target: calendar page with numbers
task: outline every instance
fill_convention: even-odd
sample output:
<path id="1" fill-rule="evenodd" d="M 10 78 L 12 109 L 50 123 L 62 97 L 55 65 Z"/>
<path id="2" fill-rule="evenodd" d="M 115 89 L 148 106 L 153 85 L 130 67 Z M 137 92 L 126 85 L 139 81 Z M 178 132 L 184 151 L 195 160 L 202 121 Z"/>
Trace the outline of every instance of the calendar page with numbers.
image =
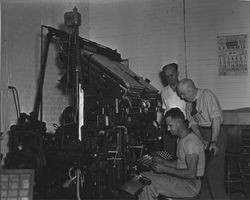
<path id="1" fill-rule="evenodd" d="M 220 76 L 233 75 L 247 75 L 248 71 L 247 66 L 247 56 L 248 58 L 247 51 L 247 34 L 243 34 L 239 35 L 221 36 L 217 36 L 218 50 L 218 67 L 219 71 L 218 71 Z"/>

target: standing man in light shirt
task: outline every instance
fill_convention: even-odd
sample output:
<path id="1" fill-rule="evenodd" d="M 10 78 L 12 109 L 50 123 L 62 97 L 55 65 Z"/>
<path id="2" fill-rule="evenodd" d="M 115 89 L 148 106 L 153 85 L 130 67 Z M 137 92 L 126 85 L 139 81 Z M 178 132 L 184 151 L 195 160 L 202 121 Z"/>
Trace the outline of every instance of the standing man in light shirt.
<path id="1" fill-rule="evenodd" d="M 178 69 L 178 65 L 175 63 L 171 63 L 167 65 L 165 65 L 162 69 L 164 78 L 165 78 L 168 84 L 168 85 L 161 90 L 162 109 L 165 111 L 163 112 L 165 112 L 172 108 L 177 107 L 185 114 L 185 106 L 186 104 L 184 100 L 180 99 L 176 92 L 177 85 L 179 81 L 178 78 L 179 74 Z"/>
<path id="2" fill-rule="evenodd" d="M 213 92 L 207 89 L 199 89 L 195 86 L 194 82 L 190 79 L 182 79 L 178 84 L 177 88 L 179 96 L 187 101 L 186 107 L 186 111 L 187 117 L 189 121 L 189 125 L 195 134 L 200 138 L 201 137 L 207 141 L 209 150 L 214 150 L 214 155 L 211 160 L 207 169 L 208 180 L 209 180 L 214 198 L 219 200 L 223 200 L 227 198 L 226 195 L 224 183 L 224 163 L 226 147 L 227 139 L 226 134 L 221 133 L 220 129 L 223 121 L 221 107 L 219 102 L 217 98 Z"/>
<path id="3" fill-rule="evenodd" d="M 163 115 L 169 110 L 176 107 L 180 109 L 183 113 L 185 117 L 186 116 L 185 112 L 185 108 L 186 102 L 179 97 L 176 92 L 177 85 L 179 81 L 178 78 L 179 73 L 178 70 L 178 65 L 175 63 L 171 63 L 166 65 L 162 68 L 163 78 L 167 80 L 168 85 L 162 89 L 160 93 L 161 99 L 161 111 L 157 113 L 157 120 L 158 124 L 161 124 L 161 120 Z M 170 134 L 169 130 L 167 134 L 163 134 L 163 138 L 164 148 L 170 153 L 174 155 L 175 155 L 176 147 L 176 138 L 171 136 L 171 132 Z"/>

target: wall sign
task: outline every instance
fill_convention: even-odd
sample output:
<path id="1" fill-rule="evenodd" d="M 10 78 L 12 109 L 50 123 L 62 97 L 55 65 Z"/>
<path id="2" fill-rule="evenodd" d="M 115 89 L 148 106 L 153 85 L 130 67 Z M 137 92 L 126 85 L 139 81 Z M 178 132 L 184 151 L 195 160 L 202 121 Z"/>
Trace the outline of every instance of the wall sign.
<path id="1" fill-rule="evenodd" d="M 220 76 L 233 75 L 246 75 L 248 71 L 247 68 L 247 34 L 240 34 L 242 35 L 221 36 L 217 36 L 218 50 L 218 71 Z"/>

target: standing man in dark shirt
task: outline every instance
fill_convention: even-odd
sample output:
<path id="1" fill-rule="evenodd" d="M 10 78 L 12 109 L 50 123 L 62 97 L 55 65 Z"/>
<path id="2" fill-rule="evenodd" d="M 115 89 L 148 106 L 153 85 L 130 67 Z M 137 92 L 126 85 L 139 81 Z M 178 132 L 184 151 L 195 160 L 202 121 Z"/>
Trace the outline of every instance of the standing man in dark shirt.
<path id="1" fill-rule="evenodd" d="M 179 82 L 177 88 L 179 96 L 187 102 L 186 107 L 186 113 L 190 124 L 189 125 L 193 131 L 198 137 L 206 140 L 209 150 L 214 150 L 214 155 L 211 160 L 207 170 L 208 177 L 212 190 L 215 199 L 222 200 L 226 199 L 226 195 L 224 183 L 224 164 L 226 145 L 226 134 L 221 134 L 222 117 L 222 113 L 220 104 L 216 96 L 210 90 L 206 89 L 199 89 L 195 86 L 194 82 L 190 79 L 184 79 Z"/>

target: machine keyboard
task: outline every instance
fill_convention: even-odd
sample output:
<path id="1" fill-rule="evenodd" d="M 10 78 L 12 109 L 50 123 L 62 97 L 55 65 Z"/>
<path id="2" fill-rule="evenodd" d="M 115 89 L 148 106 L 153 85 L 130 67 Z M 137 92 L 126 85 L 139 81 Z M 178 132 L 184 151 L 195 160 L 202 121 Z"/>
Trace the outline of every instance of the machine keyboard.
<path id="1" fill-rule="evenodd" d="M 143 166 L 149 168 L 152 164 L 153 161 L 152 160 L 154 155 L 156 155 L 163 159 L 168 160 L 172 160 L 173 158 L 173 156 L 169 153 L 166 151 L 156 151 L 158 152 L 154 152 L 153 155 L 151 155 L 147 154 L 137 160 L 138 163 Z"/>

